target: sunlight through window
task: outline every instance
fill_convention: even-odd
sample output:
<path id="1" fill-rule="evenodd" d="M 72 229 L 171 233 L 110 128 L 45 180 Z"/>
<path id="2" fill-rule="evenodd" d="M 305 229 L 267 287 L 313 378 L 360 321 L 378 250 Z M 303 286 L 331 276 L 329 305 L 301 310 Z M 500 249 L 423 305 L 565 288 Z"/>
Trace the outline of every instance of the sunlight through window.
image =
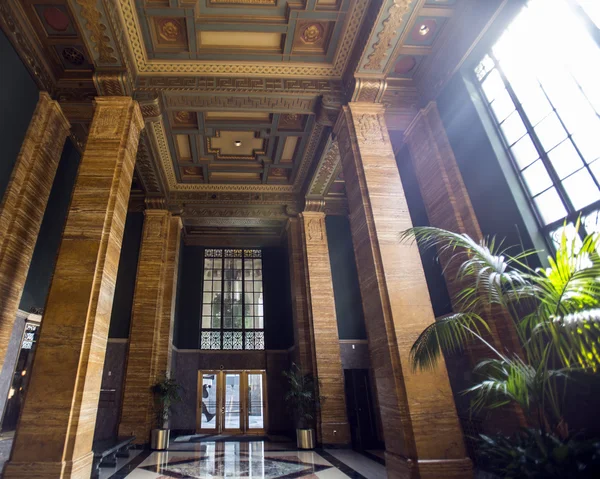
<path id="1" fill-rule="evenodd" d="M 598 209 L 600 200 L 600 47 L 585 22 L 569 0 L 530 0 L 475 69 L 475 75 L 521 178 L 537 214 L 541 227 L 552 237 L 567 219 L 571 224 L 578 216 Z M 581 0 L 580 4 L 592 21 L 598 23 L 600 11 L 600 0 L 587 1 Z"/>

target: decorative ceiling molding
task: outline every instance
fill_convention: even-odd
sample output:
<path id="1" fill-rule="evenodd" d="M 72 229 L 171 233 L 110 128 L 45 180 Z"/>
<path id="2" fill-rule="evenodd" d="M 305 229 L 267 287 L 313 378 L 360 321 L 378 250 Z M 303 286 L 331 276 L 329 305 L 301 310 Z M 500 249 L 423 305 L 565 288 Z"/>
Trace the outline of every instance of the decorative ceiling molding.
<path id="1" fill-rule="evenodd" d="M 343 36 L 332 64 L 327 65 L 313 64 L 294 65 L 289 63 L 263 62 L 199 61 L 188 61 L 182 60 L 177 62 L 148 59 L 135 8 L 135 0 L 117 0 L 124 23 L 137 72 L 141 75 L 155 73 L 163 74 L 168 73 L 187 75 L 222 75 L 239 74 L 253 76 L 271 76 L 329 78 L 341 78 L 353 49 L 359 28 L 370 0 L 356 0 L 353 4 L 352 10 L 348 13 Z"/>
<path id="2" fill-rule="evenodd" d="M 156 173 L 158 166 L 152 157 L 152 152 L 148 144 L 147 132 L 143 131 L 140 137 L 137 154 L 136 165 L 136 171 L 146 193 L 151 194 L 165 194 L 165 189 Z"/>
<path id="3" fill-rule="evenodd" d="M 224 93 L 234 93 L 238 94 L 245 93 L 270 94 L 277 93 L 304 94 L 338 94 L 341 102 L 343 87 L 340 81 L 336 80 L 273 78 L 259 78 L 228 76 L 196 76 L 192 77 L 180 76 L 171 77 L 159 76 L 142 76 L 137 79 L 136 91 L 150 90 L 173 91 L 190 91 Z"/>
<path id="4" fill-rule="evenodd" d="M 409 11 L 413 0 L 392 0 L 388 10 L 386 18 L 383 20 L 381 29 L 376 36 L 377 40 L 373 45 L 371 53 L 367 56 L 367 60 L 363 67 L 365 70 L 374 71 L 382 71 L 385 60 L 389 60 L 389 52 L 393 51 L 394 44 L 394 40 L 400 36 L 398 29 L 404 22 L 404 17 Z"/>
<path id="5" fill-rule="evenodd" d="M 290 113 L 312 113 L 316 110 L 317 98 L 313 97 L 305 98 L 284 96 L 280 97 L 248 96 L 214 95 L 205 94 L 173 93 L 167 92 L 165 95 L 165 105 L 168 110 L 177 109 L 194 110 L 198 111 L 209 110 L 245 110 Z"/>
<path id="6" fill-rule="evenodd" d="M 107 20 L 107 15 L 103 2 L 98 0 L 68 0 L 71 6 L 76 15 L 81 27 L 88 49 L 92 54 L 94 62 L 98 67 L 117 67 L 122 65 L 110 24 Z"/>
<path id="7" fill-rule="evenodd" d="M 333 141 L 330 135 L 314 174 L 309 186 L 307 194 L 307 198 L 323 198 L 327 193 L 331 185 L 337 176 L 341 167 L 341 159 L 337 141 Z"/>
<path id="8" fill-rule="evenodd" d="M 371 31 L 370 37 L 364 48 L 363 54 L 357 68 L 356 74 L 365 73 L 376 73 L 383 74 L 389 62 L 393 60 L 392 55 L 406 28 L 409 23 L 409 15 L 420 7 L 424 0 L 387 0 L 383 3 L 376 21 Z"/>
<path id="9" fill-rule="evenodd" d="M 13 45 L 15 49 L 27 67 L 41 90 L 47 91 L 52 95 L 54 92 L 56 81 L 50 67 L 46 62 L 37 45 L 34 44 L 35 35 L 31 32 L 29 24 L 26 20 L 19 3 L 14 0 L 8 1 L 4 0 L 0 2 L 0 24 L 3 30 Z"/>

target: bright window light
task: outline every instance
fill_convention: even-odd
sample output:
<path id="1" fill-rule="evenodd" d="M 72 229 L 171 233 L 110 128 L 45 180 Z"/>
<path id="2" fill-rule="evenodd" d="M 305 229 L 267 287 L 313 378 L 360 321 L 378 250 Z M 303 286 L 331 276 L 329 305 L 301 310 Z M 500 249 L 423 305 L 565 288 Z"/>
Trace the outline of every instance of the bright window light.
<path id="1" fill-rule="evenodd" d="M 581 15 L 569 0 L 529 0 L 488 53 L 475 68 L 475 75 L 512 157 L 515 166 L 522 178 L 524 187 L 535 209 L 542 228 L 550 235 L 568 219 L 569 223 L 577 216 L 597 208 L 600 198 L 600 48 Z M 578 0 L 586 13 L 597 25 L 600 19 L 600 0 Z"/>

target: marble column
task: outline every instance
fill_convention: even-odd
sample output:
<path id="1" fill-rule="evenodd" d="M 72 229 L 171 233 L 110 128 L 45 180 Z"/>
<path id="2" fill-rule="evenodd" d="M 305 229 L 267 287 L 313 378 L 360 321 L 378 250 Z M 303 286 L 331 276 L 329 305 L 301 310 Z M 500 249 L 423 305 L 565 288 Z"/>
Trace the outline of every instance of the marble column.
<path id="1" fill-rule="evenodd" d="M 480 241 L 483 236 L 476 216 L 435 102 L 431 102 L 419 112 L 414 120 L 405 132 L 404 140 L 408 147 L 415 173 L 430 225 L 436 227 L 459 233 L 465 233 L 475 240 Z M 492 335 L 487 338 L 500 348 L 508 347 L 512 351 L 520 351 L 520 345 L 511 320 L 499 311 L 489 312 L 488 318 Z M 456 280 L 459 262 L 449 262 L 449 257 L 442 255 L 440 259 L 444 268 L 447 286 L 453 301 L 461 289 L 461 283 Z M 489 351 L 485 345 L 477 341 L 469 348 L 473 359 L 487 357 Z"/>
<path id="2" fill-rule="evenodd" d="M 126 376 L 125 377 L 123 403 L 119 428 L 119 435 L 136 437 L 135 443 L 142 444 L 150 442 L 150 430 L 157 426 L 154 400 L 151 390 L 152 385 L 164 378 L 170 373 L 174 310 L 181 225 L 181 218 L 172 216 L 164 205 L 150 205 L 147 201 L 147 206 L 162 206 L 158 209 L 146 208 L 132 313 Z"/>
<path id="3" fill-rule="evenodd" d="M 288 219 L 287 230 L 289 264 L 291 284 L 293 324 L 294 326 L 294 362 L 306 373 L 312 372 L 315 375 L 312 348 L 312 336 L 308 317 L 305 264 L 304 257 L 304 249 L 302 245 L 302 234 L 300 220 L 296 217 L 292 217 Z"/>
<path id="4" fill-rule="evenodd" d="M 139 105 L 129 97 L 100 97 L 96 99 L 95 111 L 72 199 L 49 293 L 27 394 L 14 440 L 12 455 L 4 470 L 4 478 L 89 478 L 93 459 L 92 444 L 117 271 L 139 136 L 143 123 Z"/>
<path id="5" fill-rule="evenodd" d="M 300 216 L 304 255 L 308 313 L 312 334 L 316 375 L 319 381 L 319 393 L 322 399 L 320 410 L 319 433 L 320 442 L 324 444 L 349 444 L 351 440 L 346 407 L 343 373 L 341 361 L 335 304 L 324 213 L 320 202 L 307 201 L 306 209 Z"/>
<path id="6" fill-rule="evenodd" d="M 0 206 L 0 365 L 4 361 L 39 231 L 53 182 L 66 138 L 69 133 L 70 125 L 57 102 L 52 100 L 47 92 L 40 92 L 40 97 L 15 164 L 11 177 Z"/>
<path id="7" fill-rule="evenodd" d="M 386 446 L 386 466 L 389 477 L 432 478 L 472 478 L 472 465 L 465 452 L 462 434 L 444 361 L 440 361 L 436 369 L 428 372 L 413 372 L 409 359 L 410 348 L 422 330 L 435 320 L 417 246 L 409 242 L 401 242 L 401 233 L 412 225 L 384 117 L 383 105 L 370 103 L 351 103 L 344 108 L 334 130 L 338 138 L 350 212 L 350 221 L 370 351 Z"/>

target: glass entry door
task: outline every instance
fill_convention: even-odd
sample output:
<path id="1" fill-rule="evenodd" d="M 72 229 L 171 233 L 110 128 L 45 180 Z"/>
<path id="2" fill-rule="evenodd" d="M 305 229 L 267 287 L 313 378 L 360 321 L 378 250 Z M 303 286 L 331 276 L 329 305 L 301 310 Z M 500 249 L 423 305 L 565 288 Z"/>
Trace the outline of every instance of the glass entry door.
<path id="1" fill-rule="evenodd" d="M 196 428 L 198 433 L 261 434 L 266 430 L 266 413 L 267 409 L 266 396 L 266 375 L 264 371 L 198 371 L 198 392 Z"/>

